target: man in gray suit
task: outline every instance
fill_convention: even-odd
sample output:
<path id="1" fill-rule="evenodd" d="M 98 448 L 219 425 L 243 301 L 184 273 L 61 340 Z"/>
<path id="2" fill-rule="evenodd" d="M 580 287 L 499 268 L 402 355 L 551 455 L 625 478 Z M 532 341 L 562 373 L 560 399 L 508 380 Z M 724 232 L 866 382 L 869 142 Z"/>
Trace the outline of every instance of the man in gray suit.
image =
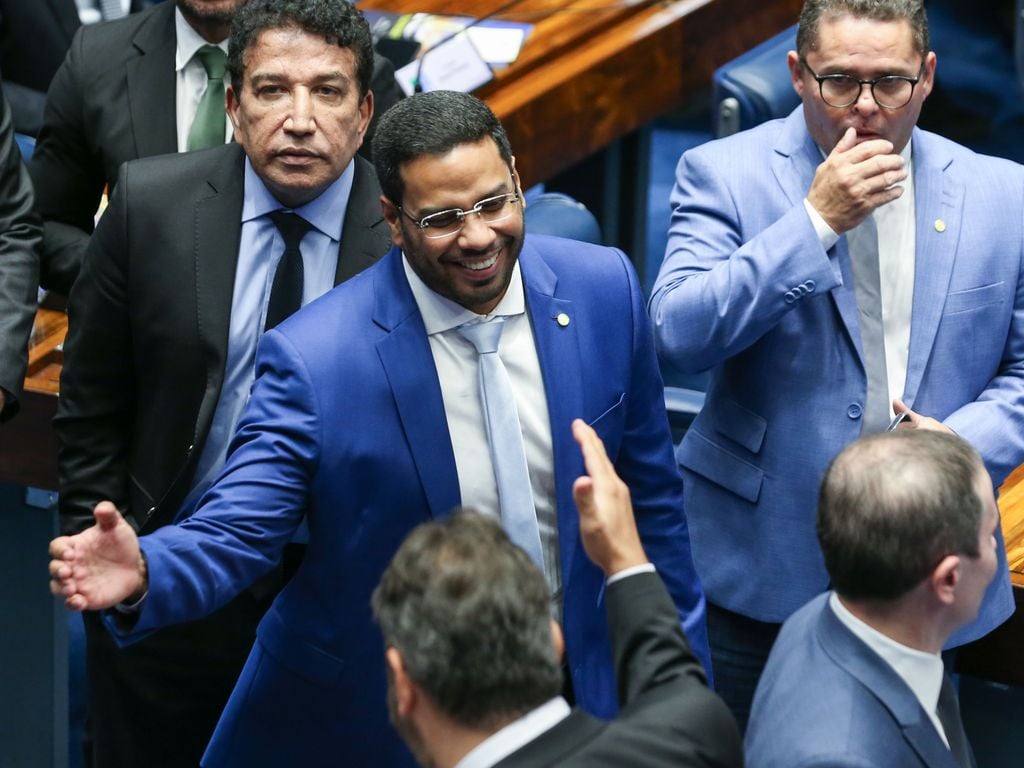
<path id="1" fill-rule="evenodd" d="M 497 520 L 468 511 L 420 525 L 406 539 L 384 573 L 372 601 L 385 640 L 391 720 L 421 765 L 445 768 L 466 764 L 479 768 L 614 765 L 634 768 L 672 766 L 740 768 L 743 759 L 736 725 L 721 699 L 707 688 L 703 671 L 682 633 L 674 605 L 641 544 L 627 488 L 616 472 L 597 433 L 578 418 L 571 426 L 583 453 L 587 475 L 577 479 L 573 488 L 583 549 L 607 577 L 606 599 L 621 713 L 606 724 L 578 708 L 573 711 L 561 696 L 563 639 L 559 625 L 550 618 L 551 597 L 543 576 L 524 551 L 513 544 Z"/>
<path id="2" fill-rule="evenodd" d="M 820 494 L 817 532 L 834 591 L 813 599 L 784 623 L 757 688 L 746 739 L 749 768 L 782 768 L 797 765 L 836 768 L 970 768 L 974 762 L 959 717 L 957 700 L 939 654 L 952 633 L 975 619 L 985 591 L 996 571 L 998 513 L 989 476 L 978 453 L 963 439 L 947 433 L 904 429 L 860 439 L 841 453 L 827 471 Z"/>
<path id="3" fill-rule="evenodd" d="M 69 307 L 69 330 L 56 426 L 62 445 L 59 462 L 61 523 L 65 531 L 77 531 L 99 500 L 111 498 L 143 534 L 186 517 L 221 466 L 252 381 L 256 343 L 291 285 L 294 302 L 305 304 L 378 259 L 391 246 L 373 168 L 356 154 L 373 113 L 371 40 L 366 22 L 350 4 L 327 0 L 250 0 L 238 10 L 232 29 L 227 102 L 236 142 L 201 151 L 138 160 L 123 165 L 111 203 L 91 240 Z M 95 613 L 85 616 L 95 766 L 196 766 L 252 643 L 256 625 L 285 578 L 278 572 L 205 619 L 168 628 L 125 650 L 118 650 Z"/>

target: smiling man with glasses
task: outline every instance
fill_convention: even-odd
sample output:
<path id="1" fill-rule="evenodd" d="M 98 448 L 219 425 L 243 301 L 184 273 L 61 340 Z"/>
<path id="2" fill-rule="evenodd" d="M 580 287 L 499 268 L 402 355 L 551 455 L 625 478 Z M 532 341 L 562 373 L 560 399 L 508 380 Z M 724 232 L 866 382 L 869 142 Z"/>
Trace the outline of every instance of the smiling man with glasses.
<path id="1" fill-rule="evenodd" d="M 910 413 L 902 428 L 951 429 L 975 445 L 996 486 L 1024 459 L 1024 174 L 1019 165 L 977 154 L 915 126 L 935 80 L 936 56 L 929 48 L 927 17 L 921 0 L 806 0 L 800 17 L 796 50 L 787 54 L 791 81 L 803 104 L 788 116 L 684 154 L 677 171 L 667 252 L 650 305 L 662 357 L 682 372 L 711 371 L 707 402 L 677 452 L 683 471 L 697 569 L 707 590 L 709 635 L 716 685 L 741 722 L 746 717 L 756 681 L 781 622 L 830 583 L 813 531 L 817 484 L 831 458 L 860 435 L 884 431 L 896 411 Z M 983 635 L 1003 621 L 1013 608 L 1001 539 L 999 569 L 976 619 L 951 636 L 951 646 Z"/>
<path id="2" fill-rule="evenodd" d="M 53 588 L 72 609 L 101 609 L 147 593 L 136 614 L 107 618 L 123 640 L 133 641 L 155 628 L 208 613 L 271 568 L 304 518 L 311 540 L 301 567 L 270 608 L 202 765 L 209 766 L 412 766 L 413 759 L 387 721 L 383 645 L 371 618 L 370 594 L 407 531 L 462 504 L 492 514 L 543 573 L 552 597 L 549 613 L 563 624 L 566 650 L 566 690 L 588 712 L 607 718 L 615 713 L 617 696 L 604 604 L 605 576 L 583 553 L 572 487 L 585 468 L 570 427 L 577 417 L 591 424 L 605 444 L 616 471 L 628 485 L 643 547 L 666 585 L 694 653 L 707 665 L 703 594 L 692 564 L 682 496 L 649 323 L 636 275 L 621 251 L 553 237 L 526 235 L 519 179 L 505 130 L 484 103 L 464 93 L 434 92 L 410 97 L 382 116 L 373 146 L 383 210 L 395 246 L 381 261 L 263 334 L 257 355 L 255 382 L 223 472 L 188 519 L 139 539 L 110 503 L 97 506 L 95 527 L 51 543 Z"/>

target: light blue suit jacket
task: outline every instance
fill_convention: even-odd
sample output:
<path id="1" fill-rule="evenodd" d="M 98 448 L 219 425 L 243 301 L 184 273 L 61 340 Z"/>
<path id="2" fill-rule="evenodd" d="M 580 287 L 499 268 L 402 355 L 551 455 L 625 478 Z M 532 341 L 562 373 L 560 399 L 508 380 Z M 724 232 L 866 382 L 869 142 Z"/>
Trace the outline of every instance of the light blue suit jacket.
<path id="1" fill-rule="evenodd" d="M 745 740 L 746 767 L 752 768 L 960 768 L 910 688 L 886 662 L 844 626 L 828 606 L 828 594 L 821 595 L 792 616 L 781 629 L 757 688 Z"/>
<path id="2" fill-rule="evenodd" d="M 382 640 L 371 619 L 369 597 L 390 557 L 411 528 L 460 504 L 460 489 L 438 379 L 423 323 L 402 269 L 401 253 L 393 249 L 382 261 L 307 307 L 263 338 L 258 356 L 256 383 L 223 474 L 190 519 L 141 539 L 150 572 L 150 590 L 134 634 L 201 615 L 223 603 L 271 567 L 305 514 L 309 527 L 309 548 L 300 570 L 274 603 L 259 628 L 257 642 L 203 761 L 206 766 L 317 765 L 413 765 L 387 720 Z M 649 323 L 635 274 L 622 252 L 561 239 L 528 235 L 519 260 L 550 413 L 564 597 L 564 631 L 577 701 L 592 713 L 610 717 L 617 705 L 603 598 L 604 578 L 583 552 L 571 487 L 584 468 L 569 426 L 577 416 L 591 423 L 603 439 L 618 471 L 631 488 L 641 537 L 678 607 L 688 638 L 707 667 L 703 595 L 691 562 L 679 471 L 675 463 Z M 555 321 L 564 312 L 570 324 Z"/>
<path id="3" fill-rule="evenodd" d="M 814 531 L 819 482 L 829 461 L 860 434 L 866 384 L 852 275 L 845 235 L 828 253 L 823 250 L 802 203 L 821 159 L 799 108 L 788 117 L 685 153 L 678 166 L 668 247 L 650 305 L 660 354 L 686 372 L 712 369 L 706 404 L 676 453 L 684 472 L 687 510 L 697 568 L 710 601 L 762 621 L 780 622 L 829 584 Z M 978 448 L 996 486 L 1024 459 L 1024 169 L 1014 163 L 979 155 L 930 133 L 914 130 L 912 144 L 916 208 L 916 261 L 907 380 L 903 400 L 916 411 L 943 421 Z M 978 620 L 953 636 L 953 645 L 980 636 L 1007 618 L 1013 607 L 1003 542 L 999 536 L 1000 576 L 990 586 Z"/>

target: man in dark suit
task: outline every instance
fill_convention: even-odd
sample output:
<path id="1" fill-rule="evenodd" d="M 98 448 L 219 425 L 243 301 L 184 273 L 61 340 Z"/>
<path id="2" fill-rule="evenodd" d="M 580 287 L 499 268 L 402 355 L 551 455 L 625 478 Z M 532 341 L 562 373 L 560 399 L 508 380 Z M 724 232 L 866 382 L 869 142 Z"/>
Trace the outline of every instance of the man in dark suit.
<path id="1" fill-rule="evenodd" d="M 107 617 L 122 644 L 213 610 L 271 568 L 300 523 L 307 519 L 311 538 L 303 564 L 262 620 L 253 649 L 203 759 L 206 766 L 288 765 L 410 765 L 413 759 L 387 723 L 383 648 L 371 616 L 370 595 L 405 534 L 416 525 L 465 504 L 498 515 L 543 568 L 563 628 L 575 702 L 596 716 L 611 717 L 617 709 L 607 625 L 602 614 L 604 576 L 582 552 L 571 485 L 584 469 L 569 426 L 582 417 L 600 434 L 621 476 L 630 485 L 639 533 L 676 606 L 676 613 L 696 656 L 707 659 L 702 592 L 693 572 L 682 495 L 643 296 L 626 255 L 614 249 L 525 233 L 522 194 L 507 134 L 487 106 L 468 94 L 438 91 L 403 100 L 382 117 L 373 146 L 384 211 L 395 246 L 381 261 L 262 336 L 252 393 L 223 472 L 188 519 L 140 538 L 108 502 L 95 507 L 96 526 L 51 543 L 53 588 L 72 610 L 109 608 L 130 597 L 146 597 L 128 622 Z M 491 346 L 476 335 L 491 331 Z"/>
<path id="2" fill-rule="evenodd" d="M 560 659 L 564 645 L 559 625 L 550 618 L 550 597 L 542 574 L 522 549 L 514 545 L 495 520 L 470 511 L 422 524 L 407 537 L 386 570 L 372 600 L 385 642 L 391 720 L 422 765 L 449 768 L 458 764 L 484 768 L 614 765 L 629 768 L 668 766 L 742 766 L 739 732 L 723 701 L 706 687 L 704 674 L 679 627 L 672 601 L 643 550 L 633 517 L 629 490 L 617 475 L 596 432 L 579 419 L 573 423 L 573 433 L 582 450 L 587 474 L 578 479 L 573 489 L 580 520 L 581 542 L 588 557 L 606 575 L 608 618 L 622 714 L 604 723 L 562 699 Z"/>
<path id="3" fill-rule="evenodd" d="M 997 570 L 996 540 L 999 518 L 990 479 L 979 455 L 965 440 L 947 433 L 902 429 L 857 440 L 835 459 L 822 482 L 817 521 L 818 536 L 834 592 L 813 599 L 784 623 L 757 688 L 746 740 L 747 764 L 750 768 L 826 767 L 831 768 L 972 768 L 973 760 L 960 719 L 956 696 L 939 654 L 952 633 L 976 618 L 986 589 Z"/>
<path id="4" fill-rule="evenodd" d="M 232 34 L 227 100 L 237 142 L 198 152 L 139 160 L 122 166 L 113 200 L 92 240 L 69 306 L 70 325 L 56 426 L 62 445 L 59 464 L 61 521 L 66 532 L 78 529 L 100 499 L 114 499 L 139 531 L 148 532 L 188 516 L 198 497 L 218 472 L 251 384 L 257 338 L 270 320 L 290 245 L 277 211 L 308 229 L 300 238 L 299 293 L 304 304 L 375 261 L 390 245 L 379 204 L 380 191 L 372 168 L 356 154 L 375 105 L 369 87 L 373 63 L 368 26 L 350 4 L 321 0 L 252 0 L 239 10 Z M 123 652 L 117 650 L 95 614 L 86 616 L 91 715 L 97 765 L 196 766 L 249 649 L 259 620 L 282 581 L 272 575 L 208 618 L 163 632 Z"/>
<path id="5" fill-rule="evenodd" d="M 232 14 L 242 0 L 167 0 L 150 9 L 113 22 L 87 26 L 78 31 L 65 60 L 53 80 L 47 98 L 44 122 L 30 167 L 36 190 L 36 209 L 45 222 L 41 283 L 67 294 L 78 273 L 104 189 L 115 190 L 119 165 L 128 160 L 186 150 L 189 128 L 207 81 L 195 47 L 183 48 L 183 37 L 225 48 Z M 372 85 L 378 115 L 400 97 L 390 61 L 375 55 Z M 193 94 L 188 90 L 197 84 L 199 90 Z M 199 71 L 197 79 L 189 70 Z"/>
<path id="6" fill-rule="evenodd" d="M 17 411 L 17 397 L 21 394 L 27 361 L 26 343 L 36 309 L 36 277 L 38 270 L 41 227 L 32 210 L 32 187 L 15 140 L 10 109 L 5 98 L 0 93 L 0 304 L 8 308 L 0 314 L 0 422 L 11 417 Z"/>

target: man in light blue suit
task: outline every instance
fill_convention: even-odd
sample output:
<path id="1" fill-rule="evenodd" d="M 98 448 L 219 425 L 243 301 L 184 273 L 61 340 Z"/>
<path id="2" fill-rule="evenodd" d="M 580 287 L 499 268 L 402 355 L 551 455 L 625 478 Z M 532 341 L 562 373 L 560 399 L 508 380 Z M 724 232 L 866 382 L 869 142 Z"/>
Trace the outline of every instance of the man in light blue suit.
<path id="1" fill-rule="evenodd" d="M 689 539 L 650 328 L 635 274 L 622 252 L 556 238 L 523 236 L 521 190 L 505 132 L 485 104 L 465 94 L 434 92 L 404 101 L 382 118 L 375 140 L 375 158 L 394 249 L 374 266 L 262 336 L 255 384 L 223 474 L 188 520 L 138 539 L 110 504 L 96 507 L 97 526 L 51 544 L 53 588 L 74 609 L 109 607 L 146 594 L 140 605 L 120 605 L 109 621 L 128 641 L 160 626 L 196 617 L 225 602 L 272 566 L 304 517 L 309 523 L 306 559 L 259 625 L 257 642 L 204 758 L 204 766 L 413 765 L 387 720 L 382 639 L 371 621 L 369 595 L 408 530 L 463 503 L 507 516 L 506 497 L 477 382 L 477 354 L 459 329 L 494 317 L 504 324 L 498 353 L 513 390 L 498 410 L 516 415 L 535 513 L 527 520 L 539 542 L 538 558 L 554 594 L 552 613 L 563 620 L 570 680 L 578 704 L 603 717 L 614 713 L 616 694 L 603 604 L 604 577 L 582 552 L 571 486 L 585 470 L 569 429 L 574 417 L 591 423 L 630 489 L 643 545 L 672 593 L 690 643 L 706 657 L 703 595 L 690 559 Z"/>
<path id="2" fill-rule="evenodd" d="M 807 0 L 788 67 L 803 105 L 787 117 L 686 153 L 678 166 L 668 249 L 650 304 L 661 356 L 684 371 L 712 370 L 706 404 L 676 453 L 683 470 L 695 561 L 708 597 L 708 623 L 716 685 L 742 723 L 760 670 L 781 622 L 829 585 L 812 526 L 817 485 L 829 460 L 860 435 L 885 429 L 894 408 L 910 415 L 909 427 L 951 429 L 979 449 L 995 487 L 1024 459 L 1024 170 L 1014 163 L 982 156 L 914 126 L 932 84 L 937 57 L 929 50 L 923 5 L 915 0 Z M 1013 609 L 1005 557 L 1000 547 L 1000 567 L 977 620 L 950 638 L 953 645 L 981 636 L 1005 620 Z"/>
<path id="3" fill-rule="evenodd" d="M 975 763 L 961 723 L 955 695 L 940 654 L 951 633 L 973 619 L 997 568 L 999 518 L 990 480 L 977 452 L 959 437 L 932 431 L 902 430 L 860 439 L 836 457 L 822 484 L 817 531 L 834 592 L 815 598 L 784 623 L 757 689 L 746 739 L 747 768 L 862 768 L 971 768 Z"/>

